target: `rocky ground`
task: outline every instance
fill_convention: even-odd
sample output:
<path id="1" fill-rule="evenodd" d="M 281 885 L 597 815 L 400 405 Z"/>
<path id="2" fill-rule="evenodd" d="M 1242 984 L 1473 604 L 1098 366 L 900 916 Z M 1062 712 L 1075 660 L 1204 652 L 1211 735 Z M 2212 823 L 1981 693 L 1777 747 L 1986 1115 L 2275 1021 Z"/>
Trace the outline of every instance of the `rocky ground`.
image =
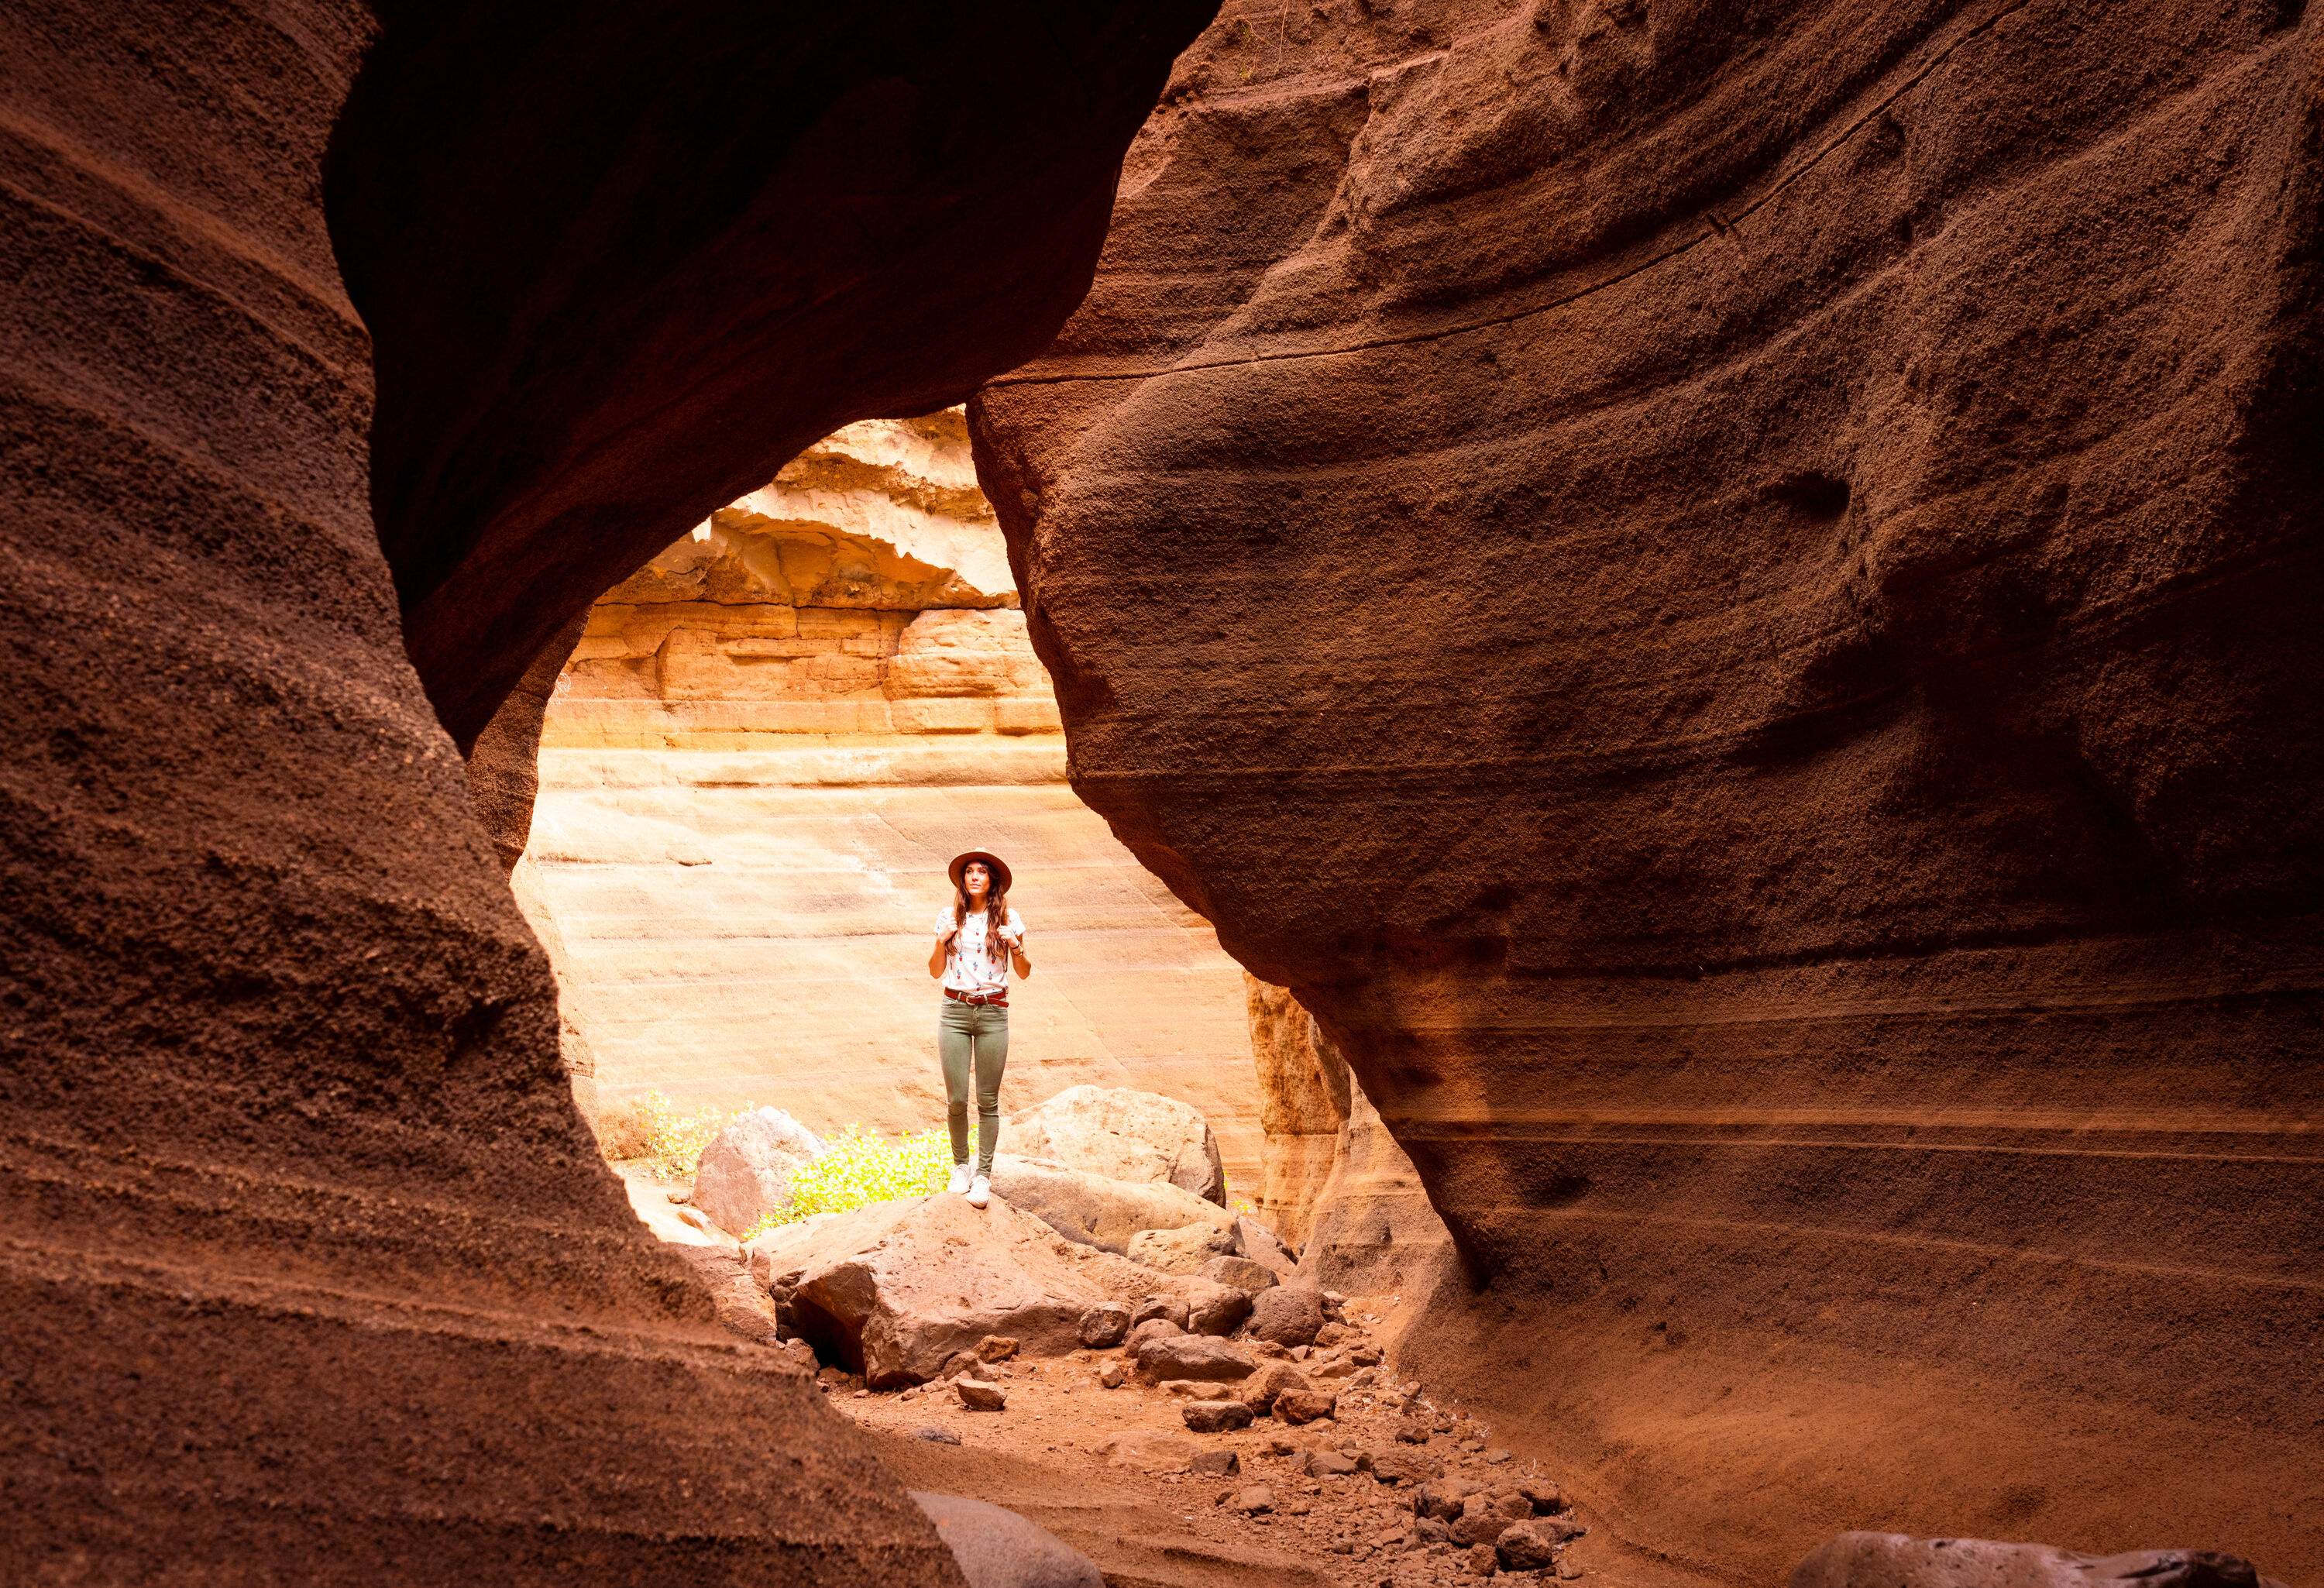
<path id="1" fill-rule="evenodd" d="M 1227 1382 L 1172 1381 L 1141 1374 L 1131 1349 L 1085 1349 L 1042 1361 L 1010 1353 L 952 1378 L 896 1391 L 872 1391 L 854 1375 L 826 1367 L 817 1376 L 834 1407 L 872 1435 L 883 1458 L 908 1485 L 964 1493 L 1010 1506 L 1090 1555 L 1113 1583 L 1249 1582 L 1347 1585 L 1459 1583 L 1494 1574 L 1535 1581 L 1576 1580 L 1591 1574 L 1591 1539 L 1547 1473 L 1495 1444 L 1490 1425 L 1438 1404 L 1416 1382 L 1397 1380 L 1380 1364 L 1373 1330 L 1381 1314 L 1351 1301 L 1331 1347 L 1284 1349 L 1245 1339 L 1229 1343 L 1262 1364 L 1250 1378 Z M 1259 1414 L 1242 1426 L 1199 1433 L 1222 1404 L 1243 1405 L 1268 1365 L 1286 1364 L 1330 1400 L 1330 1414 L 1302 1425 Z M 1496 1549 L 1495 1540 L 1540 1510 L 1522 1534 L 1543 1541 L 1537 1556 Z"/>

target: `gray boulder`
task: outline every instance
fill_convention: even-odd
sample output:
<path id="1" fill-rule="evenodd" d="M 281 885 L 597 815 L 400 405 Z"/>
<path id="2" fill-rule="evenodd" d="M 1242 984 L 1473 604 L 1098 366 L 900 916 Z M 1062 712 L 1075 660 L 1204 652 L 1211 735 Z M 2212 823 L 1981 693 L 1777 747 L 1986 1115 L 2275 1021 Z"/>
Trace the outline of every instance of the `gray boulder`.
<path id="1" fill-rule="evenodd" d="M 1225 1201 L 1224 1176 L 1215 1137 L 1199 1112 L 1178 1100 L 1147 1092 L 1084 1085 L 1065 1088 L 1032 1111 L 1009 1121 L 1003 1134 L 1014 1151 L 1117 1180 L 1171 1185 L 1223 1207 Z"/>
<path id="2" fill-rule="evenodd" d="M 2217 1552 L 2175 1549 L 2149 1549 L 2101 1557 L 2074 1553 L 2049 1546 L 1971 1539 L 1924 1539 L 1904 1535 L 1858 1531 L 1840 1534 L 1815 1549 L 1792 1572 L 1789 1588 L 2280 1588 L 2241 1557 Z"/>
<path id="3" fill-rule="evenodd" d="M 936 1526 L 936 1531 L 958 1564 L 969 1588 L 1105 1588 L 1102 1574 L 1091 1560 L 1020 1515 L 982 1500 L 915 1490 L 910 1496 Z"/>
<path id="4" fill-rule="evenodd" d="M 823 1143 L 784 1111 L 764 1106 L 742 1116 L 723 1129 L 706 1146 L 697 1164 L 690 1203 L 717 1224 L 738 1237 L 748 1233 L 763 1219 L 788 1205 L 792 1171 L 823 1153 Z"/>

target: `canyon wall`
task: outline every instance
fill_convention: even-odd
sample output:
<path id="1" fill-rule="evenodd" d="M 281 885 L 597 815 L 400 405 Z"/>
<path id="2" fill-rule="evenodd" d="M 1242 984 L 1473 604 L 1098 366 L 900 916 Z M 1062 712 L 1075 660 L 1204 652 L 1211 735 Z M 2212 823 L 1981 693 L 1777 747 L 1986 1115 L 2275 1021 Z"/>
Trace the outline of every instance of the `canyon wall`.
<path id="1" fill-rule="evenodd" d="M 951 1555 L 866 1445 L 775 1357 L 718 1327 L 707 1298 L 637 1225 L 577 1116 L 558 1057 L 553 983 L 475 816 L 447 711 L 465 742 L 560 625 L 657 548 L 844 420 L 939 407 L 1051 337 L 1086 281 L 1123 148 L 1196 20 L 1186 7 L 861 7 L 775 20 L 760 5 L 437 7 L 297 0 L 243 8 L 75 0 L 0 13 L 0 617 L 10 684 L 0 734 L 0 1482 L 11 1582 L 958 1583 Z"/>
<path id="2" fill-rule="evenodd" d="M 2324 21 L 2279 0 L 1950 0 L 1715 5 L 1653 0 L 1368 4 L 1231 11 L 1186 55 L 1134 147 L 1093 291 L 1047 355 L 986 387 L 970 423 L 1071 736 L 1075 785 L 1248 965 L 1312 1007 L 1416 1167 L 1481 1289 L 1446 1288 L 1413 1360 L 1490 1393 L 1642 1560 L 1765 1582 L 1840 1527 L 2035 1537 L 2099 1550 L 2165 1540 L 2233 1548 L 2291 1580 L 2324 1572 L 2324 1362 L 2320 754 L 2319 190 Z"/>
<path id="3" fill-rule="evenodd" d="M 1260 1117 L 1240 974 L 1204 922 L 1143 869 L 1072 791 L 1053 692 L 1029 644 L 1000 530 L 974 480 L 963 415 L 954 409 L 918 420 L 853 424 L 807 449 L 764 487 L 720 510 L 595 603 L 546 704 L 529 855 L 544 938 L 561 945 L 562 1005 L 588 1051 L 600 1104 L 610 1109 L 658 1091 L 682 1112 L 772 1103 L 823 1133 L 852 1122 L 891 1133 L 942 1127 L 945 1102 L 933 1043 L 937 993 L 926 968 L 932 923 L 952 896 L 945 868 L 955 853 L 987 847 L 1010 863 L 1036 974 L 1014 993 L 1004 1111 L 1024 1110 L 1072 1084 L 1130 1086 L 1180 1097 L 1202 1111 L 1217 1134 L 1231 1195 L 1256 1196 L 1260 1185 Z"/>

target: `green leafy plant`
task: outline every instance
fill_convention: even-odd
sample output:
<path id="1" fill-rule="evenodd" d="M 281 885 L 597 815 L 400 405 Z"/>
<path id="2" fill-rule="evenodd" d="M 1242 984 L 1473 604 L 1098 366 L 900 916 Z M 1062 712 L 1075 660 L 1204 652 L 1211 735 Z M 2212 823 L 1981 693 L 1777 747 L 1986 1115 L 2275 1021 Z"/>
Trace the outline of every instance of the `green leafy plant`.
<path id="1" fill-rule="evenodd" d="M 933 1194 L 945 1184 L 952 1164 L 947 1131 L 936 1130 L 890 1139 L 852 1124 L 826 1140 L 825 1152 L 790 1173 L 789 1200 L 784 1208 L 763 1218 L 744 1238 L 752 1238 L 767 1231 L 820 1214 L 844 1212 L 876 1203 Z"/>
<path id="2" fill-rule="evenodd" d="M 633 1156 L 661 1179 L 680 1179 L 693 1176 L 705 1149 L 722 1129 L 757 1106 L 750 1103 L 740 1109 L 706 1108 L 683 1114 L 659 1090 L 649 1093 L 637 1107 L 636 1126 L 642 1148 Z"/>

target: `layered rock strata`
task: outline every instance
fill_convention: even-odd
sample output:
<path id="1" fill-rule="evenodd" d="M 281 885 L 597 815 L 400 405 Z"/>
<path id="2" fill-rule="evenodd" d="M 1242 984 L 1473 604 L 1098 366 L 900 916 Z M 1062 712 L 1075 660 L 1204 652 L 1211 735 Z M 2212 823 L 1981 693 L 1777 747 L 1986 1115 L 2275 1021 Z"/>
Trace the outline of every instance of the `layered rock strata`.
<path id="1" fill-rule="evenodd" d="M 0 1447 L 11 1582 L 959 1583 L 959 1569 L 918 1508 L 781 1356 L 728 1335 L 699 1287 L 638 1227 L 581 1124 L 560 1068 L 550 973 L 472 810 L 462 762 L 405 650 L 466 741 L 566 617 L 686 525 L 847 419 L 938 407 L 1048 337 L 1082 287 L 1126 141 L 1191 27 L 1171 6 L 770 14 L 761 6 L 374 6 L 321 0 L 225 8 L 69 1 L 0 16 L 0 604 L 11 688 L 0 735 L 0 1347 L 10 1373 Z M 900 334 L 913 374 L 860 355 Z"/>
<path id="2" fill-rule="evenodd" d="M 937 993 L 925 968 L 932 924 L 949 899 L 948 859 L 977 846 L 1010 861 L 1037 971 L 1015 993 L 1004 1111 L 1021 1113 L 1063 1089 L 1086 1084 L 1167 1094 L 1210 1121 L 1229 1186 L 1253 1194 L 1260 1179 L 1259 1109 L 1238 971 L 1204 922 L 1144 870 L 1070 789 L 1054 694 L 1028 640 L 1001 536 L 975 479 L 958 410 L 915 420 L 856 423 L 812 447 L 768 485 L 715 513 L 594 605 L 546 704 L 528 865 L 538 867 L 543 931 L 559 937 L 565 1010 L 586 1034 L 603 1107 L 659 1091 L 681 1110 L 771 1103 L 824 1133 L 853 1123 L 891 1133 L 942 1125 L 945 1101 L 932 1042 Z"/>
<path id="3" fill-rule="evenodd" d="M 1294 989 L 1340 1046 L 1488 1288 L 1425 1332 L 1425 1367 L 1490 1386 L 1623 1535 L 1667 1557 L 1771 1579 L 1829 1531 L 1861 1524 L 2036 1537 L 2099 1551 L 2172 1537 L 2238 1552 L 2293 1580 L 2324 1567 L 2301 1496 L 2324 1492 L 2324 1328 L 2319 911 L 2324 901 L 2319 598 L 2319 14 L 2299 5 L 2066 0 L 1754 7 L 1468 0 L 1231 16 L 1188 54 L 1137 145 L 1093 292 L 1047 355 L 980 396 L 971 423 L 1074 743 L 1075 785 L 1255 973 Z"/>

